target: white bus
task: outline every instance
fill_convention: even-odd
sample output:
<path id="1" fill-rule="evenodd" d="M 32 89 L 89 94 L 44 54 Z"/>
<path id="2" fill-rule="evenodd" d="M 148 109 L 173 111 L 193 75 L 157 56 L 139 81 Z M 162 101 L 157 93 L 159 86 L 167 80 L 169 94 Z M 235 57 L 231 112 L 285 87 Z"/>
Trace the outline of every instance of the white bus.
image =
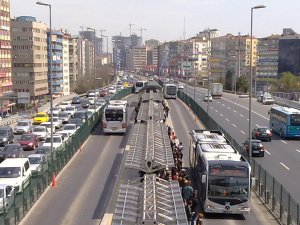
<path id="1" fill-rule="evenodd" d="M 189 152 L 189 161 L 192 173 L 192 177 L 195 187 L 199 190 L 202 206 L 205 213 L 246 214 L 250 212 L 250 194 L 251 190 L 250 183 L 250 176 L 251 168 L 246 159 L 237 152 L 225 138 L 221 131 L 203 130 L 192 130 Z"/>
<path id="2" fill-rule="evenodd" d="M 124 134 L 126 133 L 127 125 L 127 101 L 121 100 L 111 100 L 104 109 L 103 114 L 102 121 L 103 131 L 105 134 L 110 133 L 120 133 Z"/>
<path id="3" fill-rule="evenodd" d="M 137 81 L 135 85 L 135 93 L 137 93 L 144 87 L 148 86 L 148 81 Z"/>
<path id="4" fill-rule="evenodd" d="M 167 99 L 176 99 L 177 97 L 177 86 L 175 84 L 171 83 L 166 83 L 163 85 L 163 89 L 164 97 Z"/>

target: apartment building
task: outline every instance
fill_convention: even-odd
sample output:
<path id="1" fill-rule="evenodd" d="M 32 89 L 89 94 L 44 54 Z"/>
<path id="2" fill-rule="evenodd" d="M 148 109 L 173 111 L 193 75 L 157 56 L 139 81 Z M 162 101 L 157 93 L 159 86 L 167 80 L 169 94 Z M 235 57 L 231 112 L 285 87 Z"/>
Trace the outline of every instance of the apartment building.
<path id="1" fill-rule="evenodd" d="M 77 37 L 71 37 L 69 40 L 69 77 L 70 87 L 70 91 L 73 91 L 75 87 L 76 82 L 78 78 L 79 72 L 79 51 L 78 44 L 79 38 Z"/>
<path id="2" fill-rule="evenodd" d="M 193 70 L 196 77 L 201 79 L 202 78 L 207 77 L 208 73 L 208 54 L 210 54 L 210 40 L 205 37 L 194 37 L 189 40 L 192 42 L 193 53 L 192 54 Z"/>
<path id="3" fill-rule="evenodd" d="M 147 58 L 146 47 L 144 46 L 138 47 L 140 46 L 136 46 L 132 48 L 133 55 L 132 60 L 133 58 L 133 70 L 138 71 L 143 70 L 144 68 L 147 64 Z"/>
<path id="4" fill-rule="evenodd" d="M 11 21 L 12 33 L 12 44 L 13 48 L 12 53 L 13 57 L 12 61 L 13 61 L 12 75 L 13 79 L 13 89 L 15 93 L 22 92 L 29 92 L 32 99 L 36 99 L 40 98 L 48 93 L 48 80 L 47 76 L 48 72 L 47 55 L 47 30 L 48 28 L 46 24 L 41 22 L 37 22 L 35 17 L 27 16 L 21 16 Z"/>
<path id="5" fill-rule="evenodd" d="M 63 47 L 63 83 L 62 87 L 63 91 L 63 95 L 69 95 L 70 93 L 70 85 L 69 68 L 69 40 L 71 39 L 71 35 L 66 33 L 63 36 L 63 43 L 62 41 Z"/>

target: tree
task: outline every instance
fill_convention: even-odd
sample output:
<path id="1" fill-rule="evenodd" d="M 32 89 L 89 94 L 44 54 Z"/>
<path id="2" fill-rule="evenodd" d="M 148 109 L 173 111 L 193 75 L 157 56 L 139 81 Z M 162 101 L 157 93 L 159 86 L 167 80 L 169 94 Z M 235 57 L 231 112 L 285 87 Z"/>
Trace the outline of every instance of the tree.
<path id="1" fill-rule="evenodd" d="M 244 76 L 242 76 L 238 78 L 237 81 L 237 91 L 240 92 L 247 93 L 249 89 L 249 83 L 248 79 Z"/>
<path id="2" fill-rule="evenodd" d="M 231 70 L 229 70 L 226 72 L 225 79 L 225 85 L 224 89 L 227 90 L 233 90 L 233 74 Z"/>
<path id="3" fill-rule="evenodd" d="M 288 92 L 298 91 L 299 89 L 299 84 L 300 80 L 299 77 L 296 76 L 290 72 L 285 72 L 281 74 L 280 77 L 278 84 L 278 89 L 279 91 Z"/>

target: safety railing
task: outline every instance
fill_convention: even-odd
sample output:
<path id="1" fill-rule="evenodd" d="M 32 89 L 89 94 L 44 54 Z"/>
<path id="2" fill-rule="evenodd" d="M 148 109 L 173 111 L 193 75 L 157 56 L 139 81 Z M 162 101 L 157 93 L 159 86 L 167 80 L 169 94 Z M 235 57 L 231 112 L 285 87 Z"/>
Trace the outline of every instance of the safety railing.
<path id="1" fill-rule="evenodd" d="M 289 192 L 270 174 L 257 162 L 254 160 L 251 161 L 252 172 L 252 176 L 255 180 L 255 185 L 253 189 L 258 195 L 263 203 L 267 206 L 276 218 L 280 222 L 287 225 L 300 225 L 300 214 L 299 203 L 295 201 Z M 222 131 L 226 137 L 231 143 L 243 156 L 249 160 L 248 154 L 244 150 L 240 144 L 221 126 L 213 119 L 212 119 L 202 107 L 189 96 L 185 93 L 179 90 L 178 97 L 188 106 L 189 106 L 194 113 L 199 119 L 207 129 L 218 130 Z"/>
<path id="2" fill-rule="evenodd" d="M 95 113 L 83 124 L 80 127 L 68 140 L 57 149 L 53 151 L 41 165 L 38 171 L 37 171 L 30 177 L 29 182 L 23 183 L 22 188 L 22 192 L 12 194 L 1 202 L 0 200 L 0 225 L 17 225 L 34 204 L 40 197 L 49 185 L 55 186 L 56 184 L 55 176 L 63 169 L 77 151 L 80 150 L 82 145 L 87 139 L 92 132 L 100 123 L 104 106 L 99 110 Z M 121 91 L 114 95 L 112 99 L 121 99 L 132 93 L 132 89 L 128 88 Z"/>

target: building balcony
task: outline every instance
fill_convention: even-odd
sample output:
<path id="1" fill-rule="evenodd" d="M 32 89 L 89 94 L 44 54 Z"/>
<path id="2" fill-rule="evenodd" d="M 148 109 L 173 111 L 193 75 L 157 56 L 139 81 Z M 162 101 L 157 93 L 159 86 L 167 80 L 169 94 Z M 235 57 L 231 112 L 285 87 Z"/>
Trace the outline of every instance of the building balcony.
<path id="1" fill-rule="evenodd" d="M 53 80 L 52 83 L 52 85 L 56 85 L 61 86 L 59 85 L 63 84 L 63 80 Z"/>
<path id="2" fill-rule="evenodd" d="M 63 78 L 63 74 L 61 73 L 57 73 L 59 74 L 52 74 L 52 79 L 62 79 Z"/>

